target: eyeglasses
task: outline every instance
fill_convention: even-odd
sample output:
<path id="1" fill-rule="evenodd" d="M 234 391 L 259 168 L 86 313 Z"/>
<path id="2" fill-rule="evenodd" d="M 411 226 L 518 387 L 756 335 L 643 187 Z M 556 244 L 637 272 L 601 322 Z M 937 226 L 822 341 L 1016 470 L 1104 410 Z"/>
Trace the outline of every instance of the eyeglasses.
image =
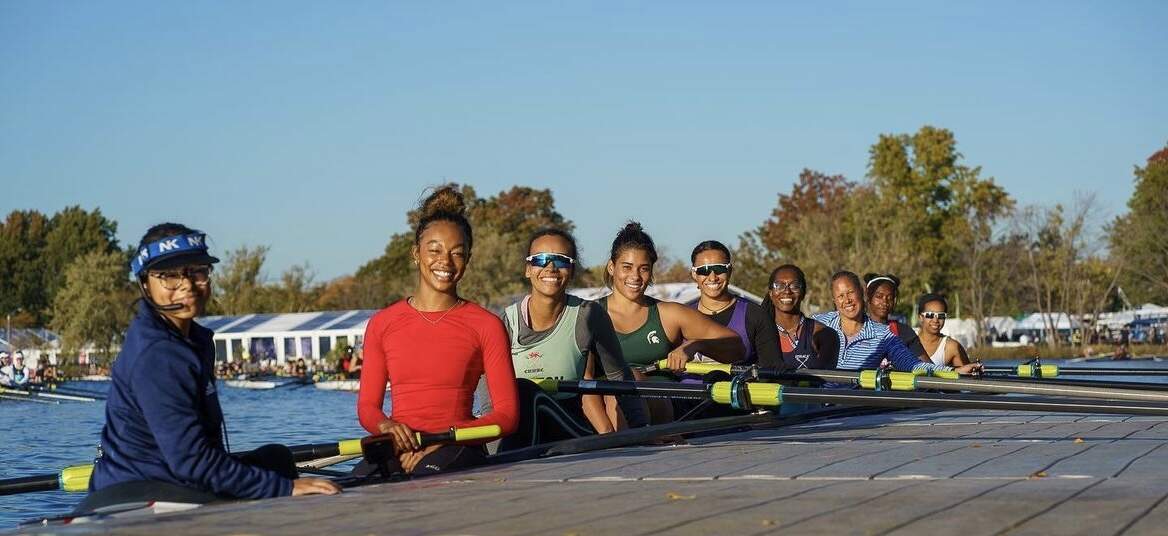
<path id="1" fill-rule="evenodd" d="M 948 318 L 948 314 L 945 312 L 940 312 L 926 311 L 919 314 L 926 319 L 937 319 L 944 320 Z"/>
<path id="2" fill-rule="evenodd" d="M 181 285 L 183 279 L 189 280 L 193 285 L 205 286 L 209 284 L 209 278 L 212 268 L 209 264 L 201 266 L 192 266 L 186 267 L 180 270 L 152 271 L 148 272 L 149 276 L 157 279 L 162 287 L 167 290 L 177 290 Z"/>
<path id="3" fill-rule="evenodd" d="M 775 292 L 781 292 L 785 289 L 791 293 L 798 293 L 802 291 L 803 287 L 802 283 L 796 281 L 788 283 L 776 282 L 772 282 L 770 286 L 771 290 Z"/>
<path id="4" fill-rule="evenodd" d="M 731 263 L 712 263 L 691 267 L 691 271 L 700 276 L 708 276 L 712 273 L 721 275 L 729 272 L 731 267 Z"/>
<path id="5" fill-rule="evenodd" d="M 539 253 L 526 257 L 526 262 L 532 266 L 541 268 L 552 264 L 555 269 L 569 269 L 573 267 L 576 261 L 569 256 L 557 253 L 548 253 Z"/>

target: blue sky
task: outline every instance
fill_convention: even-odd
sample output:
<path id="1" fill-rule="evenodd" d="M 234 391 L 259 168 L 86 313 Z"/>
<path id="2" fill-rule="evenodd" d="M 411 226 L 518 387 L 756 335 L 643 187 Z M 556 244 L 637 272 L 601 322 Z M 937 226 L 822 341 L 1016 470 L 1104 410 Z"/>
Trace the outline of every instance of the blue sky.
<path id="1" fill-rule="evenodd" d="M 924 123 L 952 129 L 968 164 L 980 165 L 1023 204 L 1069 202 L 1076 191 L 1098 193 L 1101 222 L 1123 211 L 1132 188 L 1132 168 L 1167 142 L 1168 2 L 831 2 L 817 3 L 737 2 L 490 3 L 486 2 L 52 2 L 11 0 L 0 5 L 0 214 L 19 208 L 52 212 L 71 204 L 100 209 L 119 223 L 120 240 L 130 244 L 151 224 L 171 219 L 206 230 L 220 252 L 243 244 L 271 246 L 269 276 L 307 260 L 322 280 L 351 272 L 381 252 L 425 187 L 450 179 L 470 183 L 484 196 L 517 184 L 552 188 L 562 213 L 576 222 L 585 262 L 598 263 L 624 219 L 639 218 L 669 254 L 684 257 L 695 242 L 711 238 L 728 241 L 762 221 L 804 167 L 863 179 L 869 147 L 880 133 L 913 132 Z"/>

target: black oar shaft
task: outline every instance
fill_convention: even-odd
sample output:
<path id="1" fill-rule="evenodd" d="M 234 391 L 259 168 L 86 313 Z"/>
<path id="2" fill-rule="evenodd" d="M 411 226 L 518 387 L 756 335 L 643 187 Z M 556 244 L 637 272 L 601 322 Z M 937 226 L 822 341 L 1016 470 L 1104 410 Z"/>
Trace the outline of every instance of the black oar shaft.
<path id="1" fill-rule="evenodd" d="M 973 395 L 870 391 L 814 389 L 789 387 L 782 390 L 783 401 L 794 402 L 831 403 L 843 405 L 861 405 L 883 407 L 945 408 L 958 409 L 997 409 L 1001 410 L 1115 414 L 1168 416 L 1168 405 L 1141 402 L 1095 401 L 1002 397 L 988 397 Z"/>
<path id="2" fill-rule="evenodd" d="M 30 492 L 51 491 L 59 489 L 59 478 L 57 474 L 49 474 L 7 479 L 0 481 L 0 496 L 13 494 Z"/>

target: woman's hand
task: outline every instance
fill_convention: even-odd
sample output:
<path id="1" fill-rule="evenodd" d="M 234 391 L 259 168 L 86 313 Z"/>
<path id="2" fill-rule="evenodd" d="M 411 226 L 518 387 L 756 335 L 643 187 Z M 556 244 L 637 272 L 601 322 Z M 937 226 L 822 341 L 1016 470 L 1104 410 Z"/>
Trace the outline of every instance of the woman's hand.
<path id="1" fill-rule="evenodd" d="M 310 477 L 304 477 L 293 480 L 292 496 L 312 495 L 317 494 L 334 495 L 341 492 L 341 488 L 335 483 L 326 479 Z"/>
<path id="2" fill-rule="evenodd" d="M 393 440 L 396 453 L 408 452 L 417 450 L 419 446 L 416 439 L 414 431 L 404 424 L 394 421 L 391 419 L 387 419 L 378 424 L 379 433 L 391 435 Z"/>
<path id="3" fill-rule="evenodd" d="M 434 452 L 443 446 L 442 444 L 434 444 L 418 450 L 404 452 L 399 455 L 399 461 L 403 469 L 407 474 L 411 474 L 420 461 L 426 456 Z"/>
<path id="4" fill-rule="evenodd" d="M 954 370 L 960 374 L 970 374 L 981 375 L 983 372 L 983 364 L 980 362 L 974 362 L 958 367 Z"/>
<path id="5" fill-rule="evenodd" d="M 686 364 L 690 359 L 690 358 L 684 350 L 684 345 L 671 351 L 667 357 L 668 369 L 680 372 L 685 370 Z"/>

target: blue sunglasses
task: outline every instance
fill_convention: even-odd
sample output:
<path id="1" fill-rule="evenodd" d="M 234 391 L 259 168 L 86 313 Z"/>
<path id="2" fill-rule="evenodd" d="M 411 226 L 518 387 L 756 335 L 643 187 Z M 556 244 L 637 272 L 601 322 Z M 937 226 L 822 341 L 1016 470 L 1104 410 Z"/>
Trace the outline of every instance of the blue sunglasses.
<path id="1" fill-rule="evenodd" d="M 566 255 L 555 253 L 538 253 L 525 258 L 526 262 L 532 266 L 541 268 L 551 264 L 557 269 L 568 269 L 573 268 L 576 260 Z"/>

